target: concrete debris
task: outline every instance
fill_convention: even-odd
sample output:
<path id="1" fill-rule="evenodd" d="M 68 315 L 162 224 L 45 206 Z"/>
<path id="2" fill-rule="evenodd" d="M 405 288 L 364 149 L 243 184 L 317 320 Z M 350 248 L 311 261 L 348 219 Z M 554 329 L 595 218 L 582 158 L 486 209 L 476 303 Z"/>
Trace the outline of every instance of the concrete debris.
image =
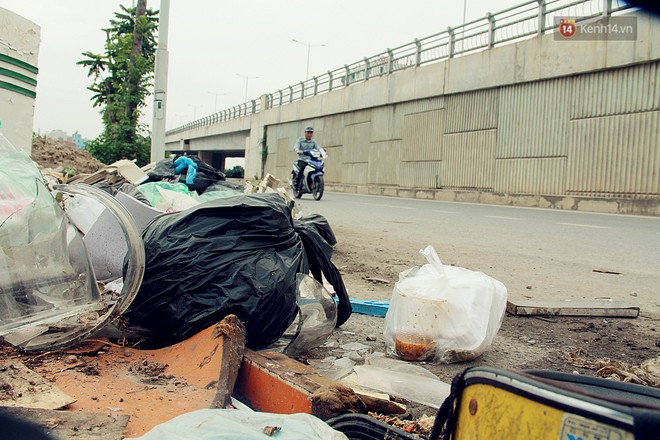
<path id="1" fill-rule="evenodd" d="M 340 346 L 341 349 L 348 351 L 354 351 L 365 350 L 370 349 L 370 346 L 356 342 L 350 342 L 352 343 L 345 344 Z"/>
<path id="2" fill-rule="evenodd" d="M 38 374 L 17 360 L 5 360 L 0 365 L 0 401 L 2 406 L 7 407 L 17 407 L 28 408 L 49 409 L 53 410 L 62 408 L 75 402 L 76 399 L 65 393 L 50 382 L 46 381 Z M 68 358 L 65 358 L 65 362 L 68 362 Z M 74 362 L 77 362 L 74 355 Z"/>
<path id="3" fill-rule="evenodd" d="M 506 311 L 510 314 L 520 316 L 582 316 L 605 317 L 614 317 L 635 318 L 639 316 L 640 308 L 621 301 L 602 300 L 582 301 L 536 301 L 526 300 L 517 302 L 507 301 Z"/>
<path id="4" fill-rule="evenodd" d="M 130 416 L 126 414 L 105 414 L 94 412 L 51 410 L 32 408 L 16 408 L 0 407 L 0 415 L 7 416 L 20 420 L 27 420 L 40 427 L 45 429 L 53 440 L 121 440 L 125 438 L 125 432 Z"/>

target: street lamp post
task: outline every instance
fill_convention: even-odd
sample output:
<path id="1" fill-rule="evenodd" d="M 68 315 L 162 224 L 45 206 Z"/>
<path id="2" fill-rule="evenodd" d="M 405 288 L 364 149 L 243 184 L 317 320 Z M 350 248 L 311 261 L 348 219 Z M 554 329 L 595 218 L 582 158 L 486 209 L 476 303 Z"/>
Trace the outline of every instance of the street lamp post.
<path id="1" fill-rule="evenodd" d="M 311 48 L 314 47 L 319 47 L 326 46 L 326 44 L 315 44 L 313 45 L 309 42 L 304 42 L 299 40 L 293 39 L 291 41 L 301 44 L 305 46 L 307 46 L 307 53 L 306 74 L 306 79 L 309 79 L 309 68 L 310 56 Z"/>
<path id="2" fill-rule="evenodd" d="M 251 76 L 243 75 L 236 73 L 237 76 L 244 78 L 246 82 L 245 91 L 245 95 L 244 102 L 247 102 L 247 98 L 248 88 L 249 79 L 257 79 L 261 77 L 255 76 Z"/>
<path id="3" fill-rule="evenodd" d="M 463 25 L 462 29 L 461 46 L 463 51 L 465 51 L 465 39 L 464 41 L 465 35 L 465 28 L 466 18 L 467 4 L 467 0 L 463 0 Z"/>
<path id="4" fill-rule="evenodd" d="M 197 108 L 201 108 L 203 106 L 201 105 L 197 105 L 189 104 L 187 105 L 193 108 L 193 120 L 196 120 L 196 112 Z"/>
<path id="5" fill-rule="evenodd" d="M 218 96 L 224 95 L 228 95 L 225 93 L 217 93 L 209 91 L 206 92 L 208 93 L 215 96 L 214 107 L 214 113 L 217 113 L 217 108 Z"/>

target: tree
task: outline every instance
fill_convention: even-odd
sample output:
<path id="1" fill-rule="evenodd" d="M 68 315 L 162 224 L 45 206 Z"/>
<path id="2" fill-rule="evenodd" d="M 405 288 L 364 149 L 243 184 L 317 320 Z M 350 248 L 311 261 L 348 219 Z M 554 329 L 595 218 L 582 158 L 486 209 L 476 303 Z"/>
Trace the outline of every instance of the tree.
<path id="1" fill-rule="evenodd" d="M 237 165 L 227 170 L 226 169 L 224 173 L 226 178 L 243 178 L 244 176 L 244 169 L 241 165 Z"/>
<path id="2" fill-rule="evenodd" d="M 88 77 L 93 78 L 93 84 L 87 88 L 93 92 L 92 105 L 101 108 L 104 132 L 89 144 L 88 149 L 93 156 L 107 164 L 120 159 L 135 159 L 139 167 L 150 161 L 150 138 L 145 127 L 138 122 L 153 80 L 156 46 L 155 36 L 158 26 L 157 12 L 147 8 L 147 0 L 139 0 L 136 8 L 127 8 L 120 5 L 122 12 L 114 12 L 115 18 L 110 20 L 110 27 L 102 30 L 106 33 L 105 54 L 97 54 L 87 51 L 82 54 L 85 58 L 77 63 L 88 68 Z"/>

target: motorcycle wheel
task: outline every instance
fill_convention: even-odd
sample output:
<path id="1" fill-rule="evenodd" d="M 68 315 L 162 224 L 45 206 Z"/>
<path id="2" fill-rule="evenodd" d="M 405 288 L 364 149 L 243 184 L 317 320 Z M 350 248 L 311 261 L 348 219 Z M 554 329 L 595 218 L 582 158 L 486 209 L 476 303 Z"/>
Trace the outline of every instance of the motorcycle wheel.
<path id="1" fill-rule="evenodd" d="M 291 178 L 291 186 L 294 197 L 299 199 L 300 198 L 301 198 L 303 194 L 303 189 L 297 190 L 294 183 L 296 179 L 296 177 L 294 173 L 292 173 Z"/>
<path id="2" fill-rule="evenodd" d="M 322 198 L 324 190 L 324 183 L 323 176 L 317 176 L 314 180 L 312 184 L 312 193 L 313 197 L 315 200 L 319 200 Z"/>

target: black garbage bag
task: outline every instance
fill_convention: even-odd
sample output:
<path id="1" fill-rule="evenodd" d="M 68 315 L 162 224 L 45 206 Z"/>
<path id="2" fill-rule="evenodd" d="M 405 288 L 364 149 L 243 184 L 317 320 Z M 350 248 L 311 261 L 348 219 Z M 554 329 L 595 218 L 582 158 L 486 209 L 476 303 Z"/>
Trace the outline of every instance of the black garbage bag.
<path id="1" fill-rule="evenodd" d="M 305 224 L 312 226 L 318 233 L 330 246 L 334 246 L 337 242 L 336 238 L 327 220 L 323 216 L 319 214 L 314 213 L 306 216 L 300 220 Z M 331 257 L 332 248 L 330 248 L 330 255 Z"/>
<path id="2" fill-rule="evenodd" d="M 221 172 L 200 159 L 196 156 L 191 156 L 191 159 L 197 164 L 198 168 L 197 172 L 192 184 L 188 185 L 189 189 L 192 191 L 196 191 L 200 194 L 204 192 L 209 186 L 216 182 L 225 180 L 225 175 Z"/>
<path id="3" fill-rule="evenodd" d="M 179 180 L 180 175 L 175 174 L 173 164 L 173 158 L 167 158 L 157 162 L 152 170 L 147 173 L 150 181 L 168 181 Z"/>
<path id="4" fill-rule="evenodd" d="M 146 257 L 144 278 L 140 289 L 126 314 L 130 325 L 148 329 L 156 340 L 151 341 L 154 346 L 164 346 L 181 341 L 218 322 L 228 314 L 236 314 L 246 326 L 247 345 L 254 348 L 269 345 L 279 338 L 293 321 L 297 312 L 296 299 L 296 275 L 304 254 L 302 241 L 294 229 L 291 208 L 277 193 L 244 195 L 210 201 L 185 211 L 159 216 L 146 227 L 143 233 Z"/>
<path id="5" fill-rule="evenodd" d="M 337 327 L 341 326 L 350 317 L 352 310 L 349 297 L 340 273 L 331 260 L 333 246 L 336 242 L 335 236 L 326 219 L 317 213 L 293 222 L 295 228 L 303 242 L 305 251 L 299 272 L 304 273 L 310 273 L 319 283 L 323 283 L 323 276 L 333 287 L 338 300 L 337 319 Z"/>
<path id="6" fill-rule="evenodd" d="M 167 158 L 157 162 L 152 170 L 146 174 L 149 176 L 150 181 L 160 181 L 181 182 L 185 183 L 191 191 L 196 191 L 200 194 L 204 192 L 209 186 L 219 181 L 224 181 L 226 175 L 200 159 L 194 155 L 188 157 L 194 161 L 198 168 L 192 184 L 187 184 L 185 179 L 187 172 L 187 167 L 180 174 L 175 173 L 173 164 L 176 158 Z"/>

